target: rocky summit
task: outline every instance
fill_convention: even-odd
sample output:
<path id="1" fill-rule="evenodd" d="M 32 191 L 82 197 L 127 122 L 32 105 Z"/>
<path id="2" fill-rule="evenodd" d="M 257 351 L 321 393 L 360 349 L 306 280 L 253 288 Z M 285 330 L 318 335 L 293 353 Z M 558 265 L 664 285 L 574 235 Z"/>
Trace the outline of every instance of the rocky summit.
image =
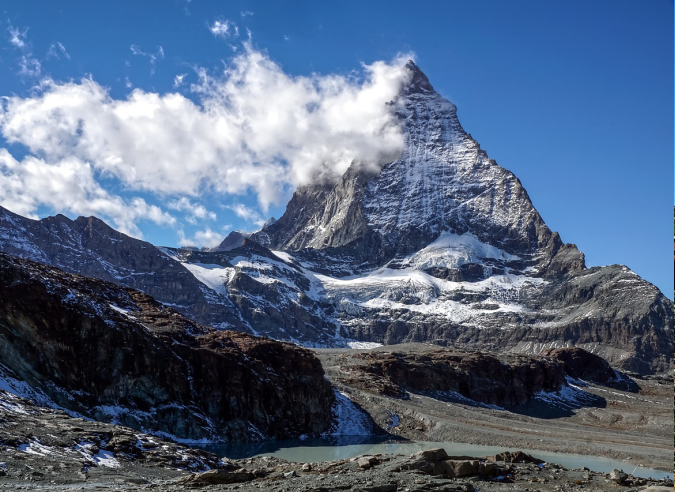
<path id="1" fill-rule="evenodd" d="M 407 66 L 409 80 L 388 107 L 398 119 L 406 142 L 400 157 L 376 168 L 370 163 L 355 162 L 337 182 L 298 187 L 280 220 L 269 220 L 259 232 L 230 234 L 217 249 L 205 251 L 156 247 L 121 234 L 94 217 L 73 220 L 60 216 L 32 221 L 0 208 L 0 250 L 142 291 L 202 324 L 290 341 L 309 347 L 344 347 L 367 343 L 391 344 L 413 342 L 427 342 L 464 349 L 536 355 L 547 348 L 580 347 L 605 359 L 616 369 L 643 374 L 663 374 L 671 371 L 673 360 L 673 304 L 658 289 L 623 265 L 586 268 L 583 254 L 572 244 L 567 244 L 545 224 L 518 178 L 497 164 L 461 126 L 455 106 L 437 93 L 421 70 L 411 61 Z"/>

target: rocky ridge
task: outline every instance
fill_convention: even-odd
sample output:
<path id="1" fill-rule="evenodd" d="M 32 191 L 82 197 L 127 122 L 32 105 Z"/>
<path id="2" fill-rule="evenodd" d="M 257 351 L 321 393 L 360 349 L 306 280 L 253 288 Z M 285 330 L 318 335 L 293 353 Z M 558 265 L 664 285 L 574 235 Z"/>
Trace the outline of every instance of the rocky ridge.
<path id="1" fill-rule="evenodd" d="M 302 434 L 317 434 L 327 430 L 332 420 L 331 408 L 335 401 L 333 389 L 323 376 L 321 365 L 311 352 L 295 345 L 230 331 L 218 331 L 198 325 L 144 293 L 95 279 L 69 274 L 45 265 L 0 254 L 0 359 L 5 383 L 20 393 L 27 383 L 30 395 L 47 404 L 87 417 L 190 440 L 206 439 L 232 441 L 296 437 Z"/>
<path id="2" fill-rule="evenodd" d="M 338 379 L 341 384 L 394 397 L 409 398 L 409 393 L 423 394 L 444 400 L 467 400 L 500 407 L 508 407 L 526 404 L 537 395 L 544 392 L 555 393 L 567 386 L 565 365 L 549 358 L 537 358 L 519 355 L 498 356 L 490 353 L 468 352 L 453 350 L 430 350 L 424 353 L 381 352 L 377 351 L 345 355 L 341 370 L 345 376 Z"/>

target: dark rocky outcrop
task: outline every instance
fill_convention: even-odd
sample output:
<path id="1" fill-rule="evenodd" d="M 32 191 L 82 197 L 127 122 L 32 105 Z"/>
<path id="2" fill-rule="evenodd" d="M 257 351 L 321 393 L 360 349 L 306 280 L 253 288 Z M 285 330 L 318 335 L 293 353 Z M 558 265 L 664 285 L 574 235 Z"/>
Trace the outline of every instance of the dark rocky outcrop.
<path id="1" fill-rule="evenodd" d="M 622 390 L 627 383 L 605 360 L 598 356 L 580 348 L 574 347 L 569 348 L 548 349 L 542 351 L 541 355 L 552 358 L 564 364 L 565 370 L 568 375 L 573 378 L 608 386 L 619 386 Z"/>
<path id="2" fill-rule="evenodd" d="M 515 355 L 499 356 L 485 353 L 450 350 L 430 350 L 426 353 L 419 354 L 376 351 L 345 356 L 341 369 L 346 376 L 338 380 L 345 385 L 394 397 L 405 397 L 405 392 L 428 394 L 440 397 L 442 393 L 452 392 L 480 403 L 502 406 L 513 406 L 526 404 L 537 392 L 558 392 L 565 383 L 565 369 L 563 364 L 550 359 Z"/>
<path id="3" fill-rule="evenodd" d="M 308 350 L 289 344 L 230 331 L 216 332 L 195 323 L 143 293 L 99 280 L 69 274 L 45 265 L 0 254 L 0 363 L 62 407 L 99 420 L 118 422 L 138 429 L 142 428 L 190 439 L 213 438 L 237 441 L 265 438 L 285 438 L 322 432 L 330 423 L 334 395 L 318 360 Z"/>

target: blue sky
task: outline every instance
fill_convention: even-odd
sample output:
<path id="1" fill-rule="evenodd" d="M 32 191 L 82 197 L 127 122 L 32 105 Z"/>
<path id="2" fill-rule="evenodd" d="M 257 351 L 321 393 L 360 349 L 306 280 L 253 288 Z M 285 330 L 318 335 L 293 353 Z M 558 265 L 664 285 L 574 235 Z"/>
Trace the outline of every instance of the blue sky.
<path id="1" fill-rule="evenodd" d="M 117 226 L 157 244 L 213 243 L 233 229 L 254 230 L 269 216 L 280 216 L 295 185 L 309 178 L 303 165 L 327 147 L 345 145 L 367 152 L 387 147 L 387 141 L 369 142 L 345 121 L 348 132 L 337 136 L 330 126 L 328 104 L 370 90 L 373 105 L 390 90 L 385 77 L 395 73 L 396 57 L 412 55 L 438 91 L 457 105 L 460 121 L 494 160 L 518 175 L 547 224 L 586 253 L 588 266 L 624 263 L 672 297 L 673 277 L 670 262 L 670 226 L 673 189 L 673 3 L 668 1 L 468 2 L 229 2 L 175 0 L 171 1 L 65 2 L 0 2 L 0 90 L 4 111 L 0 149 L 0 203 L 20 213 L 40 217 L 59 212 L 71 216 L 95 213 Z M 256 127 L 255 114 L 291 109 L 295 101 L 322 106 L 316 115 L 299 114 L 312 133 L 289 134 L 281 124 L 271 129 Z M 153 107 L 160 116 L 157 134 L 168 128 L 164 140 L 147 142 L 170 156 L 165 167 L 152 162 L 165 156 L 146 152 L 137 141 L 149 138 L 147 123 L 139 120 L 122 132 L 108 113 L 129 115 Z M 218 113 L 226 105 L 235 105 L 252 131 L 225 145 L 217 131 L 241 120 Z M 219 157 L 249 159 L 237 177 L 236 168 L 219 169 L 208 163 Z M 98 128 L 97 140 L 85 140 L 72 125 L 81 118 Z M 54 110 L 68 97 L 77 99 L 71 120 L 67 110 Z M 302 137 L 317 143 L 305 156 L 296 146 Z M 110 157 L 118 148 L 138 147 L 135 154 L 122 153 L 120 163 Z M 213 117 L 205 120 L 197 113 L 207 105 Z M 228 92 L 218 88 L 228 80 L 234 83 Z M 377 111 L 367 107 L 365 114 L 377 119 Z M 125 159 L 141 163 L 127 170 Z M 282 93 L 285 101 L 266 99 Z M 339 161 L 351 156 L 330 154 Z"/>

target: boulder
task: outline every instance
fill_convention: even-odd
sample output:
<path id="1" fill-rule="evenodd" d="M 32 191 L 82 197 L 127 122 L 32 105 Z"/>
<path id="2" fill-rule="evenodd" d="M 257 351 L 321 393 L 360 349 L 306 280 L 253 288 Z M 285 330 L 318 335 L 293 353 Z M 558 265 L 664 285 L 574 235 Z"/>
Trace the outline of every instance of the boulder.
<path id="1" fill-rule="evenodd" d="M 441 461 L 448 458 L 447 452 L 442 448 L 435 448 L 433 449 L 425 450 L 414 453 L 410 457 L 417 460 L 425 460 L 434 462 Z"/>
<path id="2" fill-rule="evenodd" d="M 610 480 L 611 480 L 618 484 L 622 484 L 628 479 L 628 475 L 622 471 L 617 469 L 615 469 L 610 472 L 609 476 Z"/>
<path id="3" fill-rule="evenodd" d="M 189 475 L 178 479 L 175 483 L 188 487 L 199 486 L 204 486 L 239 483 L 251 481 L 255 478 L 255 475 L 251 472 L 242 469 L 234 471 L 218 470 L 211 470 L 201 473 Z"/>
<path id="4" fill-rule="evenodd" d="M 453 460 L 451 459 L 442 461 L 442 474 L 452 478 L 458 478 L 475 475 L 479 474 L 480 468 L 480 464 L 478 460 Z"/>
<path id="5" fill-rule="evenodd" d="M 488 461 L 494 461 L 510 463 L 529 463 L 540 464 L 545 462 L 530 455 L 521 451 L 513 451 L 515 452 L 506 451 L 493 456 L 486 457 Z"/>
<path id="6" fill-rule="evenodd" d="M 361 469 L 367 469 L 375 465 L 379 464 L 379 459 L 373 456 L 363 456 L 361 457 L 360 457 L 356 460 L 358 465 Z"/>

